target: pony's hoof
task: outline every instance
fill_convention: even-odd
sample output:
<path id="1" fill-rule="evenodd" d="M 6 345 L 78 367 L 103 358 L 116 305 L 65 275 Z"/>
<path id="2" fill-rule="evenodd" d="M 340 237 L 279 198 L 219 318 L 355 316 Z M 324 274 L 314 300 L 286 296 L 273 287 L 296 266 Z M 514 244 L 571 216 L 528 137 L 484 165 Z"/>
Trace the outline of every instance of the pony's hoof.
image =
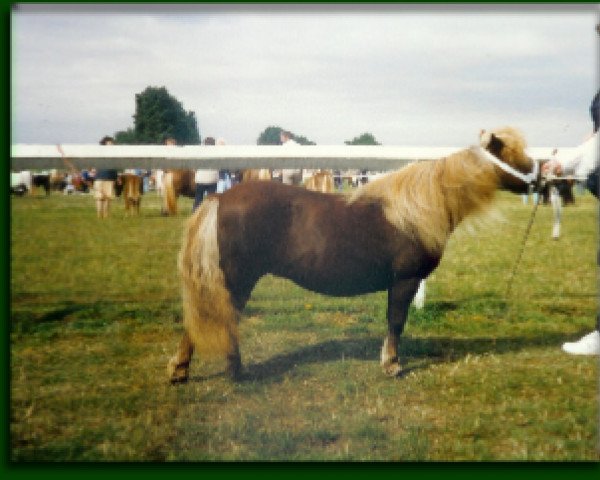
<path id="1" fill-rule="evenodd" d="M 167 366 L 167 371 L 169 380 L 172 385 L 184 383 L 188 382 L 189 375 L 189 371 L 188 364 L 178 364 L 175 358 L 172 358 L 169 362 Z"/>
<path id="2" fill-rule="evenodd" d="M 393 362 L 387 364 L 383 366 L 383 370 L 385 374 L 389 377 L 397 377 L 401 375 L 402 371 L 402 366 L 397 362 Z"/>
<path id="3" fill-rule="evenodd" d="M 239 357 L 233 357 L 228 359 L 228 363 L 226 372 L 229 377 L 232 381 L 239 381 L 242 377 L 242 366 L 241 361 Z"/>

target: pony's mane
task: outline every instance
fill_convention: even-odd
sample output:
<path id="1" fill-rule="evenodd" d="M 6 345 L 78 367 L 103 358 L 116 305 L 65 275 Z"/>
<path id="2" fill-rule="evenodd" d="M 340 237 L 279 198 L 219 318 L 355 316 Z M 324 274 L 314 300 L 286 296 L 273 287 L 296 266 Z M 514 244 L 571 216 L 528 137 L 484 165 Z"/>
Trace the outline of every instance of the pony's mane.
<path id="1" fill-rule="evenodd" d="M 376 201 L 381 203 L 385 216 L 390 223 L 419 241 L 432 255 L 441 254 L 450 235 L 460 221 L 468 215 L 482 210 L 492 201 L 498 182 L 498 178 L 491 163 L 482 160 L 474 149 L 466 149 L 439 160 L 413 163 L 397 171 L 383 176 L 357 189 L 349 199 L 349 203 L 361 201 Z"/>

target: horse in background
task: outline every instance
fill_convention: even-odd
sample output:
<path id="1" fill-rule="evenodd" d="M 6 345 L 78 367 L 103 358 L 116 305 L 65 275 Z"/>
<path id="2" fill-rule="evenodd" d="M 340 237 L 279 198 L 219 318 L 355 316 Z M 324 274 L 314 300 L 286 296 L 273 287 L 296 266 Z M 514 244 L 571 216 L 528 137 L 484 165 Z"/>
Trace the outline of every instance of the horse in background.
<path id="1" fill-rule="evenodd" d="M 167 369 L 172 383 L 187 381 L 192 353 L 196 349 L 203 355 L 220 356 L 227 360 L 227 371 L 233 379 L 240 375 L 242 366 L 239 345 L 239 319 L 254 287 L 261 277 L 269 273 L 291 280 L 303 288 L 326 295 L 351 296 L 384 290 L 388 291 L 387 310 L 388 332 L 381 349 L 381 364 L 386 375 L 397 376 L 402 372 L 398 354 L 398 342 L 406 321 L 410 304 L 421 282 L 438 266 L 450 235 L 465 217 L 480 212 L 490 205 L 498 187 L 523 194 L 537 174 L 534 163 L 525 153 L 525 139 L 513 128 L 504 128 L 489 133 L 481 132 L 479 145 L 455 153 L 439 160 L 414 163 L 362 186 L 348 196 L 324 194 L 275 182 L 245 182 L 220 195 L 207 198 L 187 222 L 178 264 L 182 280 L 182 294 L 185 332 L 176 353 L 169 361 Z M 518 172 L 532 172 L 524 177 Z"/>
<path id="2" fill-rule="evenodd" d="M 177 198 L 182 195 L 191 198 L 195 198 L 195 190 L 196 188 L 194 179 L 196 171 L 188 169 L 175 169 L 171 170 L 166 170 L 163 177 L 163 196 L 162 215 L 177 215 Z"/>
<path id="3" fill-rule="evenodd" d="M 32 181 L 31 185 L 32 187 L 29 193 L 33 195 L 34 187 L 38 188 L 42 188 L 44 191 L 46 196 L 49 196 L 51 191 L 50 174 L 33 174 L 32 177 Z"/>
<path id="4" fill-rule="evenodd" d="M 272 171 L 269 169 L 246 169 L 241 172 L 241 181 L 244 182 L 255 180 L 265 180 L 267 181 L 272 179 Z"/>
<path id="5" fill-rule="evenodd" d="M 564 206 L 575 204 L 575 198 L 573 192 L 573 187 L 576 181 L 569 179 L 556 179 L 545 183 L 540 189 L 539 194 L 544 205 L 552 204 L 552 200 L 551 198 L 552 194 L 557 195 L 561 199 L 563 207 Z"/>
<path id="6" fill-rule="evenodd" d="M 50 175 L 48 174 L 35 174 L 28 170 L 23 170 L 18 175 L 18 180 L 15 186 L 11 188 L 11 192 L 19 196 L 28 195 L 34 195 L 34 188 L 43 188 L 46 196 L 50 195 L 51 186 Z"/>
<path id="7" fill-rule="evenodd" d="M 325 193 L 332 193 L 335 191 L 335 187 L 332 172 L 325 170 L 319 170 L 306 180 L 305 184 L 305 188 L 309 190 L 314 191 Z"/>
<path id="8" fill-rule="evenodd" d="M 67 185 L 67 174 L 64 172 L 60 172 L 54 168 L 49 175 L 49 182 L 51 190 L 59 191 L 63 192 Z"/>
<path id="9" fill-rule="evenodd" d="M 544 183 L 539 190 L 539 200 L 545 205 L 551 204 L 553 212 L 552 238 L 557 241 L 560 237 L 561 232 L 562 210 L 563 206 L 571 205 L 575 204 L 575 198 L 573 192 L 573 188 L 575 181 L 571 179 L 555 178 Z M 542 168 L 546 161 L 540 161 L 540 168 Z M 557 152 L 557 148 L 553 152 L 553 157 Z"/>
<path id="10" fill-rule="evenodd" d="M 121 184 L 121 191 L 123 196 L 126 214 L 128 216 L 133 213 L 139 216 L 140 209 L 143 190 L 142 183 L 142 179 L 140 176 L 133 174 L 123 174 L 120 176 Z"/>
<path id="11" fill-rule="evenodd" d="M 573 187 L 574 181 L 567 179 L 556 179 L 544 184 L 540 192 L 541 200 L 544 205 L 552 204 L 553 214 L 552 239 L 557 240 L 560 238 L 561 231 L 562 211 L 563 206 L 575 204 L 575 201 L 573 193 Z"/>

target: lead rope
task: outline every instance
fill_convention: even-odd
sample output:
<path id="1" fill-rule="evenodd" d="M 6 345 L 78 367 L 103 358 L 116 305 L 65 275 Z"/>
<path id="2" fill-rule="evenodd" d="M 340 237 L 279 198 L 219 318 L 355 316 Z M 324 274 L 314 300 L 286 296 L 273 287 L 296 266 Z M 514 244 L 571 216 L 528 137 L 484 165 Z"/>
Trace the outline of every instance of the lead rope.
<path id="1" fill-rule="evenodd" d="M 58 151 L 61 156 L 63 162 L 70 170 L 72 174 L 75 173 L 75 174 L 78 172 L 74 165 L 68 160 L 62 147 L 59 143 L 56 146 Z"/>
<path id="2" fill-rule="evenodd" d="M 471 148 L 473 152 L 480 157 L 491 162 L 503 170 L 527 184 L 531 185 L 537 180 L 539 173 L 539 163 L 533 160 L 533 170 L 526 175 L 500 160 L 480 145 Z M 534 205 L 521 245 L 517 258 L 510 275 L 504 299 L 508 300 L 512 289 L 514 278 L 522 257 L 529 234 L 535 218 L 539 202 L 538 200 Z"/>
<path id="3" fill-rule="evenodd" d="M 515 275 L 521 260 L 525 247 L 528 238 L 533 224 L 539 203 L 539 198 L 538 201 L 534 202 L 534 206 L 524 235 L 521 243 L 521 247 L 509 278 L 507 287 L 505 295 L 505 299 L 508 300 L 509 296 L 510 296 Z"/>

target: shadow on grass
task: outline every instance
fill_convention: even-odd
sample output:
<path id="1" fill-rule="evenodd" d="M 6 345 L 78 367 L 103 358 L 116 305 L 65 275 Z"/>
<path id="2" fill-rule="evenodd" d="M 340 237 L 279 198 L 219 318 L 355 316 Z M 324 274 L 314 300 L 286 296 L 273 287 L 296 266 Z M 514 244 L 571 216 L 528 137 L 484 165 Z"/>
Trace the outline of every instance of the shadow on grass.
<path id="1" fill-rule="evenodd" d="M 469 338 L 437 337 L 401 337 L 399 348 L 401 364 L 405 366 L 400 376 L 404 376 L 412 371 L 425 369 L 434 364 L 454 362 L 468 355 L 479 355 L 488 353 L 501 354 L 520 351 L 526 349 L 547 346 L 554 346 L 558 349 L 560 344 L 565 340 L 565 334 L 558 332 L 548 332 L 540 331 L 536 336 L 528 335 L 498 338 L 477 336 Z M 301 365 L 335 362 L 344 359 L 371 361 L 378 364 L 383 337 L 364 336 L 326 341 L 317 344 L 299 348 L 293 351 L 277 355 L 263 362 L 245 364 L 241 382 L 280 382 L 285 375 Z M 424 310 L 412 311 L 408 322 L 425 324 L 438 318 L 443 317 L 445 313 L 463 310 L 469 312 L 474 310 L 479 311 L 484 307 L 488 309 L 487 316 L 501 318 L 511 309 L 511 304 L 502 299 L 495 293 L 485 293 L 462 300 L 429 302 Z M 225 375 L 221 373 L 207 376 L 193 377 L 191 381 L 201 381 Z"/>
<path id="2" fill-rule="evenodd" d="M 458 339 L 446 337 L 412 338 L 405 337 L 401 338 L 399 347 L 401 362 L 405 367 L 399 377 L 401 378 L 412 371 L 425 369 L 434 364 L 454 362 L 468 355 L 477 355 L 489 353 L 500 354 L 520 351 L 524 349 L 553 345 L 557 347 L 565 339 L 563 333 L 542 333 L 535 337 L 511 337 L 498 339 L 484 337 L 465 339 Z M 383 338 L 370 336 L 353 339 L 330 340 L 314 345 L 303 347 L 292 352 L 277 355 L 263 362 L 251 363 L 244 366 L 244 372 L 239 382 L 261 382 L 274 383 L 282 381 L 285 375 L 301 365 L 325 363 L 351 359 L 369 361 L 379 363 L 379 355 Z M 225 375 L 223 373 L 192 377 L 191 381 L 203 381 Z"/>
<path id="3" fill-rule="evenodd" d="M 84 311 L 88 308 L 86 305 L 69 302 L 60 307 L 53 309 L 41 314 L 32 313 L 30 310 L 26 309 L 22 311 L 12 312 L 11 317 L 11 326 L 13 332 L 30 333 L 34 332 L 39 328 L 49 324 L 59 324 L 67 319 Z"/>
<path id="4" fill-rule="evenodd" d="M 74 302 L 66 301 L 59 305 L 47 305 L 43 303 L 32 305 L 13 307 L 11 313 L 11 332 L 16 333 L 33 333 L 40 330 L 47 332 L 52 329 L 56 329 L 76 323 L 80 325 L 87 323 L 98 326 L 98 320 L 104 326 L 112 322 L 118 322 L 127 319 L 147 322 L 151 319 L 158 321 L 166 316 L 171 318 L 173 323 L 181 322 L 180 310 L 169 300 L 160 299 L 158 300 L 133 303 L 128 300 L 105 300 L 101 301 L 93 300 L 86 302 Z"/>

